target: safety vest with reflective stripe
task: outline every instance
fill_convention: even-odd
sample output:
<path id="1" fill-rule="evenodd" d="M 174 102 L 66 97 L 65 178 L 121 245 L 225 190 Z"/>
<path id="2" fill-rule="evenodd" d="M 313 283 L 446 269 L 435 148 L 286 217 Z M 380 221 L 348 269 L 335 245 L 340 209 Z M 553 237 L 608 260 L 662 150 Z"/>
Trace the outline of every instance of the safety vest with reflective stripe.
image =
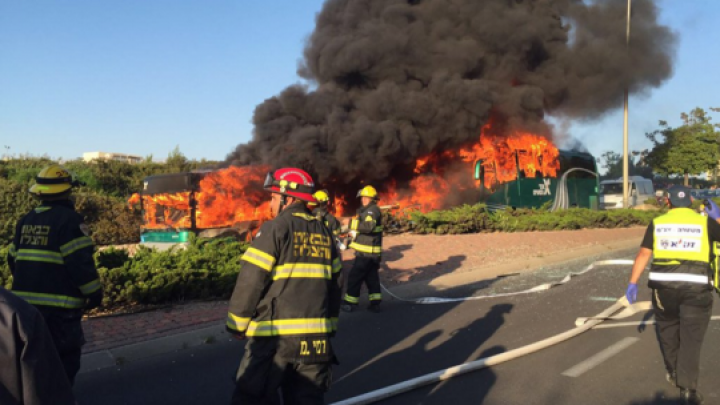
<path id="1" fill-rule="evenodd" d="M 382 253 L 383 227 L 382 222 L 382 216 L 379 208 L 374 201 L 366 206 L 360 208 L 357 212 L 357 216 L 350 221 L 350 229 L 357 232 L 355 239 L 348 247 L 355 250 L 358 256 L 380 257 Z"/>
<path id="2" fill-rule="evenodd" d="M 711 248 L 708 237 L 707 224 L 708 219 L 687 208 L 676 208 L 665 214 L 653 220 L 653 259 L 649 276 L 649 287 L 654 288 L 686 288 L 691 287 L 704 289 L 709 287 L 710 253 Z"/>

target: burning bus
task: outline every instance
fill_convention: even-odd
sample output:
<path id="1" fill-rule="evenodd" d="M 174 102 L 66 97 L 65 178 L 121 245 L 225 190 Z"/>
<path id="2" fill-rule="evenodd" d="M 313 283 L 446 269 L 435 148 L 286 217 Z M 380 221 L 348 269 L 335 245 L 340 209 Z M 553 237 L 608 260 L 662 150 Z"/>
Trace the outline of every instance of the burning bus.
<path id="1" fill-rule="evenodd" d="M 407 181 L 397 183 L 394 178 L 379 184 L 381 208 L 396 210 L 410 209 L 425 212 L 453 207 L 465 203 L 484 203 L 492 210 L 510 208 L 537 208 L 552 202 L 552 211 L 573 207 L 597 209 L 599 184 L 595 159 L 590 153 L 557 149 L 547 138 L 532 133 L 514 133 L 509 136 L 492 135 L 487 125 L 477 142 L 467 147 L 439 152 L 417 159 L 408 172 Z M 129 202 L 142 204 L 143 226 L 140 240 L 146 244 L 187 243 L 191 232 L 202 237 L 233 236 L 249 240 L 262 222 L 270 218 L 269 199 L 262 186 L 268 167 L 259 165 L 241 167 L 233 166 L 219 170 L 156 175 L 145 178 L 142 192 L 133 196 Z M 338 217 L 351 214 L 355 190 L 350 185 L 330 183 L 325 185 L 333 196 L 330 206 Z"/>
<path id="2" fill-rule="evenodd" d="M 598 209 L 598 177 L 595 159 L 591 154 L 585 152 L 562 150 L 557 151 L 555 170 L 528 173 L 528 166 L 524 166 L 520 163 L 532 152 L 525 150 L 515 150 L 511 157 L 510 164 L 502 167 L 492 161 L 478 160 L 475 165 L 474 177 L 479 183 L 481 200 L 491 209 L 502 209 L 507 207 L 520 208 L 536 208 L 552 202 L 551 211 L 575 207 Z M 538 156 L 539 164 L 542 164 L 542 156 Z M 510 178 L 507 174 L 514 174 Z"/>
<path id="3" fill-rule="evenodd" d="M 270 217 L 269 206 L 266 193 L 261 189 L 266 169 L 259 166 L 252 167 L 235 167 L 214 171 L 201 171 L 155 175 L 145 177 L 142 192 L 134 195 L 129 200 L 129 204 L 141 204 L 143 219 L 141 233 L 141 243 L 158 246 L 188 242 L 191 233 L 206 237 L 233 236 L 240 239 L 247 239 L 259 228 L 259 224 Z"/>
<path id="4" fill-rule="evenodd" d="M 533 133 L 517 132 L 506 135 L 494 134 L 490 125 L 485 125 L 478 141 L 465 147 L 424 156 L 416 161 L 412 180 L 403 185 L 389 184 L 381 195 L 381 200 L 397 204 L 402 208 L 414 207 L 423 212 L 466 204 L 484 203 L 492 210 L 508 208 L 537 208 L 550 203 L 552 211 L 574 207 L 598 209 L 598 176 L 595 158 L 590 153 L 572 150 L 560 150 L 544 137 Z"/>

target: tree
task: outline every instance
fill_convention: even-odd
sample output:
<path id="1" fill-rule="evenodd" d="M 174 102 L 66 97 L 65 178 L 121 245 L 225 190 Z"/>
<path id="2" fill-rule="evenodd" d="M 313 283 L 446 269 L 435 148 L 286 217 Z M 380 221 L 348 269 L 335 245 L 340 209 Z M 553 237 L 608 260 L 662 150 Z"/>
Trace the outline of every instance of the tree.
<path id="1" fill-rule="evenodd" d="M 653 142 L 654 146 L 645 160 L 655 171 L 667 175 L 684 175 L 684 185 L 689 185 L 689 175 L 698 175 L 716 167 L 720 159 L 720 133 L 714 129 L 718 126 L 711 124 L 711 118 L 702 108 L 695 108 L 689 114 L 681 113 L 682 125 L 675 128 L 670 127 L 665 120 L 658 122 L 661 128 L 645 135 Z"/>
<path id="2" fill-rule="evenodd" d="M 622 155 L 614 151 L 605 151 L 601 156 L 602 168 L 606 170 L 602 177 L 604 179 L 616 179 L 623 176 L 623 166 Z M 630 155 L 629 160 L 629 176 L 640 176 L 652 179 L 653 175 L 652 168 L 643 163 L 645 160 L 641 158 L 638 162 L 635 162 L 634 157 Z"/>
<path id="3" fill-rule="evenodd" d="M 188 164 L 189 162 L 185 155 L 180 151 L 179 146 L 176 146 L 169 154 L 165 164 L 169 171 L 171 173 L 188 171 Z"/>

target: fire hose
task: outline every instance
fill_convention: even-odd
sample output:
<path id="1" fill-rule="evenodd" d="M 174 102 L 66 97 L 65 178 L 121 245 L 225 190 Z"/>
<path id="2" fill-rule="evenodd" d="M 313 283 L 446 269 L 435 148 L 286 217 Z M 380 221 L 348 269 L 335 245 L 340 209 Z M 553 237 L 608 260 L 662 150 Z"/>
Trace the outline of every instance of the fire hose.
<path id="1" fill-rule="evenodd" d="M 423 386 L 448 380 L 453 377 L 506 362 L 560 343 L 587 331 L 607 320 L 614 320 L 628 317 L 652 307 L 649 301 L 638 302 L 630 306 L 624 295 L 611 306 L 593 317 L 578 318 L 574 328 L 543 340 L 503 353 L 480 359 L 431 373 L 347 399 L 331 404 L 332 405 L 359 405 L 373 403 Z M 547 284 L 517 293 L 501 294 L 479 297 L 468 297 L 464 299 L 445 299 L 433 297 L 427 297 L 414 300 L 402 300 L 425 304 L 507 296 L 547 290 L 556 285 L 564 284 L 573 276 L 583 274 L 589 271 L 597 265 L 618 264 L 632 264 L 631 260 L 606 260 L 593 263 L 581 272 L 568 275 L 560 282 Z"/>
<path id="2" fill-rule="evenodd" d="M 586 172 L 593 175 L 597 177 L 598 173 L 586 169 L 580 168 L 575 168 L 569 170 L 563 174 L 558 182 L 556 190 L 556 196 L 553 204 L 550 209 L 552 212 L 569 208 L 569 199 L 567 187 L 567 180 L 568 174 L 577 171 L 581 171 Z"/>
<path id="3" fill-rule="evenodd" d="M 381 283 L 381 287 L 384 291 L 397 300 L 419 304 L 433 304 L 459 302 L 492 298 L 505 297 L 527 294 L 548 290 L 553 287 L 565 284 L 573 277 L 585 274 L 598 266 L 613 265 L 632 265 L 634 261 L 625 259 L 615 259 L 611 260 L 605 260 L 593 262 L 580 272 L 570 273 L 561 280 L 556 282 L 542 284 L 523 291 L 507 293 L 493 294 L 489 295 L 455 298 L 433 297 L 425 297 L 408 299 L 397 296 L 388 289 Z"/>

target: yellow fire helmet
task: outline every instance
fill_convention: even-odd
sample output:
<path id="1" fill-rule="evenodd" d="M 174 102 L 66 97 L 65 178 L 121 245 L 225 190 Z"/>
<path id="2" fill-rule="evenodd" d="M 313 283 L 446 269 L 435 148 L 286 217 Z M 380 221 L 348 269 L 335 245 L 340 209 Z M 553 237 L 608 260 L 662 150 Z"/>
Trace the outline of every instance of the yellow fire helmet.
<path id="1" fill-rule="evenodd" d="M 327 191 L 325 190 L 320 190 L 316 192 L 313 195 L 318 202 L 318 203 L 323 204 L 327 203 L 329 200 L 329 195 Z"/>
<path id="2" fill-rule="evenodd" d="M 36 183 L 29 189 L 30 193 L 40 196 L 51 196 L 63 193 L 71 189 L 74 185 L 72 175 L 64 167 L 57 165 L 51 165 L 41 170 L 39 174 L 36 177 Z"/>
<path id="3" fill-rule="evenodd" d="M 357 194 L 357 197 L 368 197 L 374 199 L 378 198 L 377 197 L 377 192 L 375 188 L 369 185 L 368 185 L 359 190 Z"/>

